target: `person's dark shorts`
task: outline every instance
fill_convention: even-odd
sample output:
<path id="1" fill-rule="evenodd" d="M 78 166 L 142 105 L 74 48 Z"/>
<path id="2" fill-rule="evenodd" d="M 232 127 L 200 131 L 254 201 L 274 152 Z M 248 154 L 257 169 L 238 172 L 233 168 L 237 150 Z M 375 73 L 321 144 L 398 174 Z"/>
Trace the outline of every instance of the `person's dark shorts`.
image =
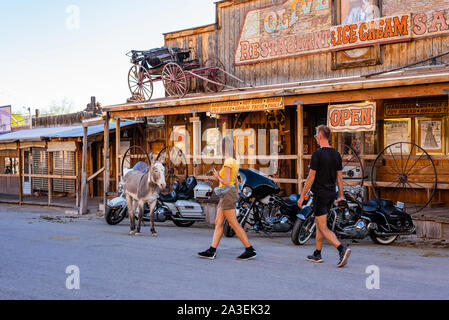
<path id="1" fill-rule="evenodd" d="M 322 216 L 330 213 L 330 210 L 334 201 L 335 201 L 335 196 L 314 196 L 312 205 L 314 216 Z"/>

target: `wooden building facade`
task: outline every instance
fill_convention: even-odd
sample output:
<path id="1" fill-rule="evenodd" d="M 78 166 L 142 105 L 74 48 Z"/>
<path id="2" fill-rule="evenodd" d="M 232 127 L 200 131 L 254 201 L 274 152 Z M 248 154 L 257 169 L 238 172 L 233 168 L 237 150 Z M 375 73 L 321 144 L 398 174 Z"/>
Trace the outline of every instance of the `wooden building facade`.
<path id="1" fill-rule="evenodd" d="M 282 188 L 286 194 L 299 190 L 306 175 L 311 154 L 317 147 L 314 137 L 314 128 L 320 124 L 330 124 L 334 130 L 333 141 L 354 147 L 362 160 L 366 172 L 365 186 L 371 187 L 369 176 L 372 164 L 379 153 L 388 145 L 395 142 L 413 142 L 427 150 L 435 161 L 438 179 L 438 188 L 433 202 L 449 205 L 449 132 L 448 128 L 449 60 L 449 2 L 441 0 L 287 0 L 228 0 L 216 2 L 216 22 L 210 25 L 164 34 L 165 44 L 191 50 L 194 57 L 203 62 L 211 58 L 220 59 L 227 71 L 243 80 L 243 83 L 228 77 L 228 83 L 240 90 L 226 90 L 213 94 L 205 94 L 202 81 L 192 80 L 190 86 L 192 93 L 181 99 L 167 97 L 140 103 L 132 103 L 103 107 L 106 120 L 165 115 L 165 144 L 180 145 L 189 157 L 189 171 L 199 177 L 216 164 L 204 160 L 217 155 L 217 139 L 230 129 L 243 166 L 266 170 Z M 422 202 L 432 185 L 432 176 L 428 168 L 424 166 L 416 172 L 416 178 L 422 188 L 416 197 L 407 201 Z M 391 178 L 387 170 L 381 177 L 384 187 L 383 196 L 388 195 Z M 410 149 L 410 158 L 420 166 L 419 153 Z M 391 161 L 385 161 L 384 168 L 392 167 Z M 426 137 L 430 132 L 433 139 L 429 142 Z"/>

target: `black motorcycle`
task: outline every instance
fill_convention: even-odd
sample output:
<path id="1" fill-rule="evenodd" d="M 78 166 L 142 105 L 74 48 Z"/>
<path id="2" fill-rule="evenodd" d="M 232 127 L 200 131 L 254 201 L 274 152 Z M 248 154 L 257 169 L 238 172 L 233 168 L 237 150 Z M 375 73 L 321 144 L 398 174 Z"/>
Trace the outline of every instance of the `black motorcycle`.
<path id="1" fill-rule="evenodd" d="M 368 236 L 377 244 L 388 245 L 392 243 L 401 235 L 410 235 L 416 233 L 416 229 L 413 223 L 411 216 L 404 211 L 403 205 L 399 202 L 396 206 L 391 200 L 380 199 L 372 200 L 362 203 L 364 188 L 356 185 L 356 187 L 345 187 L 344 193 L 345 201 L 334 204 L 328 217 L 328 227 L 340 238 L 345 239 L 363 239 Z M 308 241 L 315 230 L 315 223 L 312 209 L 309 207 L 302 209 L 298 216 L 299 217 L 294 228 L 298 230 L 298 234 L 297 238 L 291 237 L 294 244 L 303 244 Z"/>
<path id="2" fill-rule="evenodd" d="M 297 215 L 300 211 L 297 202 L 300 197 L 298 194 L 293 194 L 287 198 L 283 198 L 278 195 L 280 188 L 269 178 L 259 171 L 252 169 L 239 169 L 239 182 L 240 196 L 236 206 L 237 219 L 239 223 L 244 229 L 249 226 L 253 231 L 269 234 L 273 232 L 287 232 L 291 231 L 297 219 Z M 225 220 L 224 233 L 226 237 L 231 237 L 236 234 Z"/>

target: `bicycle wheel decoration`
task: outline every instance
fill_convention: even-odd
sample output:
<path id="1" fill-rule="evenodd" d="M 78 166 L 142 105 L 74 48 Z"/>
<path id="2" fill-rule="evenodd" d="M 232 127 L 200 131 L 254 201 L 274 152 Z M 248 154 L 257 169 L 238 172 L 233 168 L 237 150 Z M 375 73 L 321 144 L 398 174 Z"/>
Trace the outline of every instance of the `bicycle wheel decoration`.
<path id="1" fill-rule="evenodd" d="M 377 157 L 372 168 L 372 174 L 371 176 L 374 196 L 377 198 L 384 198 L 404 203 L 405 211 L 410 214 L 419 212 L 430 204 L 437 188 L 437 171 L 433 159 L 425 150 L 414 143 L 410 142 L 397 142 L 386 147 Z"/>
<path id="2" fill-rule="evenodd" d="M 171 191 L 175 180 L 181 181 L 188 178 L 188 168 L 187 161 L 185 155 L 181 149 L 175 146 L 165 146 L 159 153 L 156 160 L 163 163 L 165 167 L 165 176 L 167 188 Z"/>
<path id="3" fill-rule="evenodd" d="M 121 174 L 123 177 L 124 171 L 124 170 L 128 169 L 132 169 L 138 162 L 144 162 L 148 167 L 150 164 L 150 157 L 149 155 L 142 147 L 138 146 L 130 146 L 132 147 L 128 148 L 123 156 L 121 163 Z"/>
<path id="4" fill-rule="evenodd" d="M 363 186 L 365 175 L 364 168 L 362 164 L 361 160 L 358 154 L 357 150 L 350 146 L 343 143 L 335 142 L 330 144 L 341 154 L 342 160 L 343 186 Z"/>

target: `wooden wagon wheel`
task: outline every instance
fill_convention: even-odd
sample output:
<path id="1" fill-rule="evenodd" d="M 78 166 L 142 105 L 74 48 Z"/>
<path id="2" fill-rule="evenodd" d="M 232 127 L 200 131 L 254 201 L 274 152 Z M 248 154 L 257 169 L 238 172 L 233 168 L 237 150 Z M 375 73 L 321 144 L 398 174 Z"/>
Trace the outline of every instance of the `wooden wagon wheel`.
<path id="1" fill-rule="evenodd" d="M 175 180 L 182 180 L 187 179 L 188 175 L 188 167 L 186 158 L 182 150 L 175 146 L 166 146 L 158 153 L 157 160 L 164 164 L 165 168 L 165 176 L 167 188 L 171 191 Z"/>
<path id="2" fill-rule="evenodd" d="M 363 186 L 365 175 L 364 168 L 361 161 L 357 151 L 352 147 L 343 143 L 337 142 L 332 142 L 331 144 L 340 154 L 342 158 L 343 185 L 346 186 L 357 186 L 355 185 Z"/>
<path id="3" fill-rule="evenodd" d="M 123 177 L 124 170 L 127 169 L 132 169 L 135 164 L 140 161 L 145 162 L 149 167 L 150 163 L 150 157 L 149 155 L 142 147 L 138 146 L 130 146 L 132 147 L 128 148 L 123 157 L 121 164 L 121 174 Z"/>
<path id="4" fill-rule="evenodd" d="M 179 64 L 171 62 L 164 66 L 162 73 L 162 79 L 163 83 L 166 93 L 170 96 L 182 98 L 186 95 L 188 87 L 187 79 L 186 75 L 184 71 Z"/>
<path id="5" fill-rule="evenodd" d="M 432 200 L 437 187 L 437 173 L 435 165 L 430 155 L 423 149 L 414 143 L 410 142 L 397 142 L 386 147 L 377 157 L 373 165 L 371 176 L 374 196 L 378 199 L 382 196 L 382 188 L 384 188 L 388 199 L 404 203 L 406 212 L 412 214 L 419 212 L 427 206 Z"/>
<path id="6" fill-rule="evenodd" d="M 153 80 L 151 76 L 147 70 L 143 67 L 139 65 L 133 65 L 130 69 L 128 75 L 128 85 L 133 99 L 137 99 L 141 101 L 149 101 L 153 94 Z"/>
<path id="7" fill-rule="evenodd" d="M 218 59 L 214 58 L 210 58 L 204 63 L 204 67 L 208 69 L 205 73 L 205 77 L 213 81 L 223 85 L 217 85 L 217 84 L 205 81 L 204 82 L 205 91 L 210 92 L 219 92 L 223 90 L 226 84 L 227 79 L 226 74 L 221 70 L 225 70 L 222 62 Z"/>

